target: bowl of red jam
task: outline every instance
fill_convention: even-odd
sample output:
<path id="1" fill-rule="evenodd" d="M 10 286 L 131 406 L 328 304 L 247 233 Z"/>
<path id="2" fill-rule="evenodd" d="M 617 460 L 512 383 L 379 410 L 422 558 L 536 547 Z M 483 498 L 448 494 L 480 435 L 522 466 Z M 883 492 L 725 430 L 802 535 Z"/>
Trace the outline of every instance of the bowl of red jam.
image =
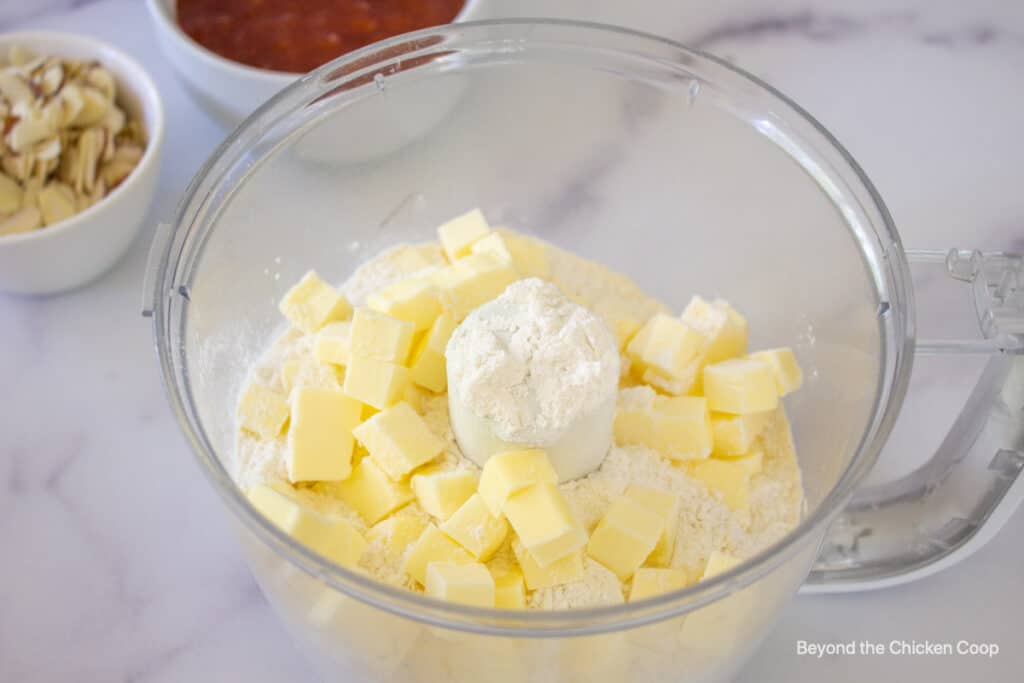
<path id="1" fill-rule="evenodd" d="M 481 18 L 479 0 L 250 0 L 146 0 L 160 46 L 187 89 L 207 111 L 231 127 L 237 124 L 283 87 L 305 73 L 340 56 L 397 35 L 429 27 Z"/>

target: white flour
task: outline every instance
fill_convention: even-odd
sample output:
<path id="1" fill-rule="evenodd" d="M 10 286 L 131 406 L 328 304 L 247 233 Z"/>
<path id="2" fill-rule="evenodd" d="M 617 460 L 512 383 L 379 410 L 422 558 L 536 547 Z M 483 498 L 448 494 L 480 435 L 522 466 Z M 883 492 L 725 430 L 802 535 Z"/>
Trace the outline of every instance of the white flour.
<path id="1" fill-rule="evenodd" d="M 781 409 L 759 440 L 765 454 L 764 471 L 752 479 L 750 519 L 741 519 L 703 485 L 650 449 L 613 447 L 601 467 L 587 477 L 560 485 L 580 522 L 591 532 L 611 501 L 633 482 L 676 493 L 681 501 L 679 528 L 672 566 L 698 572 L 712 551 L 723 550 L 744 559 L 773 543 L 798 523 L 803 502 L 800 474 L 786 416 Z M 643 320 L 668 308 L 644 294 L 631 280 L 601 265 L 549 245 L 551 280 L 570 298 L 588 308 L 614 330 L 623 319 Z M 355 306 L 363 303 L 368 292 L 443 260 L 436 245 L 401 245 L 384 252 L 360 267 L 342 287 Z M 586 557 L 584 577 L 578 582 L 532 592 L 527 601 L 532 609 L 559 609 L 621 603 L 627 590 L 610 571 Z M 236 481 L 243 489 L 263 481 L 285 481 L 285 437 L 263 443 L 239 429 L 233 472 Z M 413 396 L 416 407 L 434 432 L 447 444 L 439 465 L 445 469 L 477 467 L 460 452 L 449 425 L 447 395 L 436 396 L 424 391 Z M 293 331 L 282 336 L 260 359 L 251 377 L 282 392 L 281 368 L 284 361 L 310 357 L 311 339 Z M 401 570 L 401 558 L 372 542 L 362 561 L 364 569 L 383 582 L 421 591 Z M 343 515 L 364 532 L 367 527 L 360 517 L 333 495 L 330 482 L 297 487 L 304 503 L 323 512 Z M 335 377 L 310 371 L 296 381 L 311 384 L 336 382 Z M 415 501 L 397 514 L 429 517 Z M 506 546 L 491 563 L 510 562 L 510 551 Z"/>
<path id="2" fill-rule="evenodd" d="M 586 309 L 568 300 L 556 285 L 532 278 L 515 282 L 498 298 L 472 312 L 453 334 L 447 347 L 450 392 L 475 414 L 491 421 L 496 435 L 508 442 L 543 444 L 555 441 L 581 416 L 591 413 L 615 394 L 619 378 L 619 357 L 616 342 L 602 321 Z"/>

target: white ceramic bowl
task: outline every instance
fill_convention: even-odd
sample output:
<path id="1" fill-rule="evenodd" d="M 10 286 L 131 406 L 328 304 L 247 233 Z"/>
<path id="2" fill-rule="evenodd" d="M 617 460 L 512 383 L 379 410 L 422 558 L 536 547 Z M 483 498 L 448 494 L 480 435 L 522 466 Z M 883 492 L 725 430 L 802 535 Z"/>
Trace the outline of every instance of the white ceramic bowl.
<path id="1" fill-rule="evenodd" d="M 128 248 L 141 225 L 154 194 L 164 133 L 163 107 L 155 85 L 140 65 L 133 59 L 107 44 L 88 37 L 55 32 L 21 32 L 0 35 L 0 54 L 5 55 L 12 44 L 21 45 L 36 53 L 98 60 L 113 74 L 117 82 L 118 102 L 132 118 L 141 118 L 147 137 L 147 146 L 139 164 L 123 182 L 97 204 L 63 222 L 31 232 L 0 237 L 0 291 L 27 294 L 46 294 L 75 288 L 92 280 L 112 267 Z"/>
<path id="2" fill-rule="evenodd" d="M 234 127 L 268 99 L 301 75 L 252 67 L 223 57 L 202 46 L 181 30 L 176 20 L 176 0 L 146 0 L 159 45 L 187 88 L 204 109 L 227 125 Z M 479 19 L 481 0 L 467 0 L 453 21 L 458 22 Z"/>

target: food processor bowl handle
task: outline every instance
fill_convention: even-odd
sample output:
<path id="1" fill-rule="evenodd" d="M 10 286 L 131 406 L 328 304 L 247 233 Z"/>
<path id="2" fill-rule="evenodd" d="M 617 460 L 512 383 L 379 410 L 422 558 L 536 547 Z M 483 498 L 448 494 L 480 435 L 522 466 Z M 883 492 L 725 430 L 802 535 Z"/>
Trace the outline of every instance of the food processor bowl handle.
<path id="1" fill-rule="evenodd" d="M 914 355 L 942 355 L 955 362 L 980 353 L 989 357 L 976 385 L 931 459 L 910 473 L 894 481 L 862 489 L 834 521 L 822 545 L 820 554 L 801 593 L 849 592 L 897 585 L 927 576 L 966 558 L 993 537 L 1024 498 L 1024 259 L 1021 255 L 951 249 L 947 251 L 907 250 L 907 257 L 915 281 L 936 283 L 936 279 L 970 286 L 969 306 L 974 308 L 968 326 L 971 334 L 951 339 L 918 338 Z M 933 307 L 940 327 L 955 325 L 958 302 L 947 297 Z M 920 321 L 924 307 L 919 300 L 912 312 Z"/>

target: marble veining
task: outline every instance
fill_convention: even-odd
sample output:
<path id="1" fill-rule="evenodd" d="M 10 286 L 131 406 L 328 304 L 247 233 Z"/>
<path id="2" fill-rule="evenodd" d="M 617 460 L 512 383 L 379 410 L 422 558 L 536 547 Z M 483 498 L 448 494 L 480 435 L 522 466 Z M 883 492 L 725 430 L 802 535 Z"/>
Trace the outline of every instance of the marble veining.
<path id="1" fill-rule="evenodd" d="M 137 315 L 150 226 L 123 261 L 98 282 L 65 296 L 34 299 L 0 296 L 0 682 L 37 683 L 56 681 L 310 681 L 311 675 L 262 597 L 241 558 L 222 506 L 194 463 L 162 393 L 149 323 Z M 723 56 L 779 87 L 826 124 L 864 166 L 887 200 L 908 246 L 971 246 L 1024 250 L 1024 195 L 1019 190 L 1024 112 L 1024 5 L 1014 2 L 782 0 L 771 5 L 744 0 L 711 3 L 492 0 L 489 15 L 577 17 L 657 32 Z M 1024 651 L 1015 647 L 1024 600 L 1019 587 L 1024 516 L 1018 513 L 1006 530 L 968 562 L 912 586 L 874 594 L 796 599 L 740 680 L 855 681 L 900 675 L 937 681 L 1010 680 L 1024 665 Z M 195 106 L 154 44 L 142 0 L 36 0 L 0 3 L 0 30 L 57 29 L 96 35 L 133 54 L 156 77 L 166 102 L 169 142 L 151 223 L 169 216 L 187 181 L 226 132 Z M 1000 657 L 989 662 L 958 658 L 867 658 L 815 661 L 794 655 L 796 639 L 990 639 L 1004 645 Z M 625 156 L 621 147 L 595 148 L 591 160 L 550 197 L 543 219 L 557 224 L 578 211 L 600 211 L 600 184 L 618 170 Z M 942 431 L 930 407 L 910 413 L 899 444 L 920 449 Z M 627 130 L 657 113 L 642 103 L 626 103 L 619 121 Z M 954 413 L 959 394 L 945 390 L 931 401 Z M 942 384 L 932 375 L 915 378 L 923 390 Z"/>

